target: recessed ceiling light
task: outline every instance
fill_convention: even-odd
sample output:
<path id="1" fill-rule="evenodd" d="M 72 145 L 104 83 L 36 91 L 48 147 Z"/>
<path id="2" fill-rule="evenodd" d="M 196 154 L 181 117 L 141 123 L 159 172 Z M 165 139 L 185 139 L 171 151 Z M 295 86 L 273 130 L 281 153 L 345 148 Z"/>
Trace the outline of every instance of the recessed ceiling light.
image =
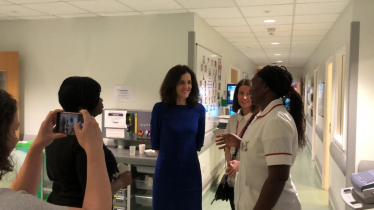
<path id="1" fill-rule="evenodd" d="M 276 42 L 274 42 L 270 44 L 274 45 L 278 45 L 280 43 Z"/>
<path id="2" fill-rule="evenodd" d="M 278 61 L 276 62 L 281 63 L 283 61 Z"/>
<path id="3" fill-rule="evenodd" d="M 276 56 L 280 56 L 282 54 L 273 54 Z"/>
<path id="4" fill-rule="evenodd" d="M 264 20 L 265 23 L 272 23 L 276 22 L 276 20 Z"/>

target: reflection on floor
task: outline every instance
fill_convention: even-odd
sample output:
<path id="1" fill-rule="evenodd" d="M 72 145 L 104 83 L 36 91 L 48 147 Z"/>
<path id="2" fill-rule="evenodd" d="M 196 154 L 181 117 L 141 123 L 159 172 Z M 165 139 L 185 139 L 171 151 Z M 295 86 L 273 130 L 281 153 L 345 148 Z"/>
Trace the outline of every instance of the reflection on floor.
<path id="1" fill-rule="evenodd" d="M 291 175 L 294 183 L 298 191 L 303 210 L 333 210 L 329 206 L 328 195 L 328 191 L 321 190 L 321 184 L 317 176 L 317 170 L 314 161 L 311 161 L 310 149 L 306 148 L 304 150 L 300 150 L 297 157 L 294 165 L 291 170 Z M 204 194 L 203 199 L 203 210 L 231 210 L 229 203 L 230 202 L 216 201 L 211 205 L 211 201 L 213 200 L 215 193 L 217 183 L 213 183 L 211 188 Z"/>

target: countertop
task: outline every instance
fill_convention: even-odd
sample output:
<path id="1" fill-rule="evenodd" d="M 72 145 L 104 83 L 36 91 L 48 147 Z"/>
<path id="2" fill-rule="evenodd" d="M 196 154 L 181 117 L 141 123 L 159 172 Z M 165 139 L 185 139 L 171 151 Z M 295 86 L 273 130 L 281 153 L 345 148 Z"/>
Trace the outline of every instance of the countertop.
<path id="1" fill-rule="evenodd" d="M 151 166 L 155 166 L 156 164 L 157 157 L 150 157 L 145 154 L 139 154 L 139 152 L 137 149 L 135 156 L 130 156 L 130 152 L 129 149 L 117 148 L 116 148 L 112 146 L 107 146 L 108 149 L 111 150 L 111 151 L 115 157 L 117 162 L 120 163 L 135 165 Z"/>

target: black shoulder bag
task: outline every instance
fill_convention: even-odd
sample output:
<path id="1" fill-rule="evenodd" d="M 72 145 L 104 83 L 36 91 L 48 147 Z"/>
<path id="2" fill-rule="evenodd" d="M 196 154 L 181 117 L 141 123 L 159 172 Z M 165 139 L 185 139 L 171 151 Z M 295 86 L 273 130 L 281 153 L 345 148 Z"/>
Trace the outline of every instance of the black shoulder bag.
<path id="1" fill-rule="evenodd" d="M 228 176 L 227 174 L 224 174 L 222 177 L 220 182 L 216 191 L 215 197 L 212 201 L 211 203 L 212 205 L 214 201 L 219 200 L 225 201 L 227 202 L 229 198 L 229 187 L 227 182 Z M 257 113 L 251 116 L 251 118 L 245 126 L 241 136 L 239 137 L 242 138 L 242 137 L 253 120 Z M 237 153 L 239 148 L 236 148 L 235 152 L 232 157 L 233 160 L 236 159 Z"/>

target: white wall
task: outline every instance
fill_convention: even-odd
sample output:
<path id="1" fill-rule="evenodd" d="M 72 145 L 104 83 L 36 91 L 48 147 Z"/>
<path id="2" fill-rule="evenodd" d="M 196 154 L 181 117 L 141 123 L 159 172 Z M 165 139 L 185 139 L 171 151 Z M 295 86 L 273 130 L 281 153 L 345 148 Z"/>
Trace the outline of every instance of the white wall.
<path id="1" fill-rule="evenodd" d="M 374 147 L 374 138 L 373 134 L 374 122 L 374 109 L 373 111 L 374 103 L 374 82 L 373 84 L 374 72 L 373 68 L 374 66 L 374 28 L 373 24 L 374 16 L 373 10 L 374 6 L 374 1 L 370 0 L 354 0 L 353 15 L 353 21 L 360 21 L 360 33 L 358 81 L 357 122 L 356 152 L 356 169 L 360 160 L 370 160 L 374 161 L 374 154 L 372 150 Z"/>
<path id="2" fill-rule="evenodd" d="M 340 49 L 345 45 L 347 50 L 346 55 L 347 61 L 349 57 L 350 29 L 350 25 L 352 21 L 353 11 L 353 4 L 354 3 L 350 2 L 342 13 L 324 38 L 303 67 L 304 75 L 314 75 L 314 71 L 317 67 L 319 71 L 318 74 L 317 84 L 313 84 L 318 87 L 318 83 L 325 82 L 325 73 L 326 63 L 328 59 L 335 55 L 336 51 Z M 340 189 L 345 186 L 345 177 L 341 171 L 337 168 L 336 164 L 332 158 L 330 158 L 330 176 L 333 179 L 330 183 L 330 187 L 333 195 L 338 201 L 335 207 L 338 208 L 344 206 L 341 201 L 340 196 Z M 316 134 L 316 155 L 320 162 L 323 168 L 324 162 L 323 144 L 320 140 Z M 318 107 L 316 107 L 314 109 L 317 115 L 317 125 L 322 129 L 324 129 L 324 118 L 318 115 Z M 314 96 L 317 101 L 318 98 L 318 94 L 316 92 Z"/>
<path id="3" fill-rule="evenodd" d="M 248 73 L 249 78 L 251 78 L 255 69 L 257 69 L 257 65 L 225 39 L 216 31 L 202 19 L 199 16 L 195 15 L 194 22 L 194 29 L 196 36 L 196 42 L 201 45 L 210 50 L 222 56 L 222 73 L 221 96 L 226 88 L 226 81 L 230 80 L 231 66 L 235 66 L 240 69 L 240 80 L 243 76 L 243 71 Z M 206 165 L 206 166 L 210 165 L 210 168 L 205 168 L 205 172 L 202 172 L 202 177 L 203 181 L 210 177 L 216 176 L 214 169 L 224 158 L 223 151 L 218 150 L 216 145 L 212 144 L 209 148 L 199 155 L 200 164 L 201 166 Z"/>
<path id="4" fill-rule="evenodd" d="M 0 21 L 0 51 L 20 51 L 20 97 L 22 134 L 36 134 L 40 124 L 45 117 L 49 110 L 60 108 L 58 101 L 57 92 L 63 80 L 70 76 L 90 76 L 99 82 L 102 87 L 102 96 L 105 108 L 126 108 L 151 110 L 154 104 L 160 100 L 158 90 L 167 71 L 176 64 L 187 64 L 188 58 L 188 31 L 193 31 L 193 14 L 175 14 L 171 15 L 158 15 L 142 16 L 85 18 L 37 20 Z M 114 85 L 136 86 L 136 103 L 118 103 L 114 101 L 113 94 Z M 101 123 L 101 116 L 96 119 Z"/>

